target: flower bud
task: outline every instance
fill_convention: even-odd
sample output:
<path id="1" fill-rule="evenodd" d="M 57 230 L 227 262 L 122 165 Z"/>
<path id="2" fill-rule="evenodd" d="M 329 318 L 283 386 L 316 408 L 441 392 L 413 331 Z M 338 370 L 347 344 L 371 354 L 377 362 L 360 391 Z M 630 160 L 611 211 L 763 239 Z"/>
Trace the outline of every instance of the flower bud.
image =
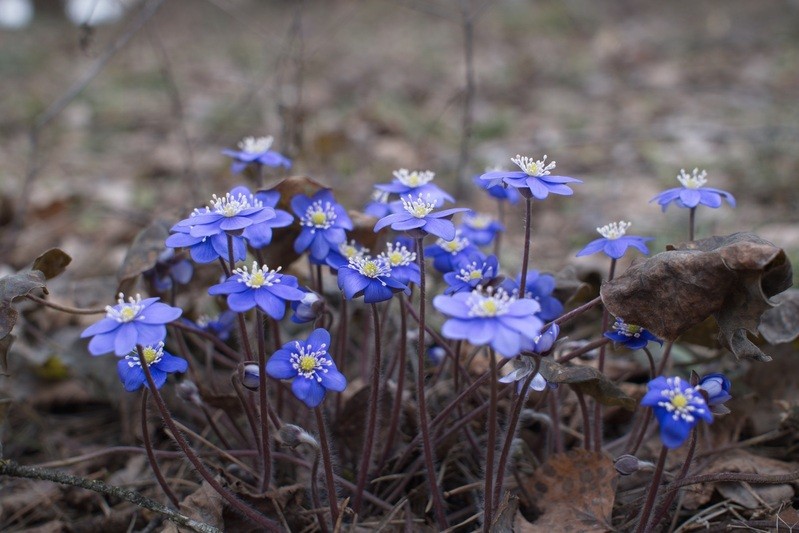
<path id="1" fill-rule="evenodd" d="M 255 391 L 259 389 L 260 381 L 260 373 L 258 364 L 252 363 L 247 363 L 243 365 L 240 377 L 242 385 L 249 390 Z"/>
<path id="2" fill-rule="evenodd" d="M 312 435 L 311 435 L 302 428 L 298 426 L 290 424 L 284 424 L 279 431 L 279 438 L 283 445 L 291 448 L 295 448 L 301 444 L 307 444 L 314 448 L 318 449 L 319 445 Z"/>
<path id="3" fill-rule="evenodd" d="M 614 466 L 619 474 L 625 476 L 630 475 L 640 470 L 648 470 L 654 467 L 653 463 L 641 461 L 635 456 L 628 454 L 624 454 L 615 459 Z"/>
<path id="4" fill-rule="evenodd" d="M 731 386 L 731 382 L 727 377 L 720 373 L 712 373 L 702 377 L 699 381 L 698 387 L 707 393 L 707 401 L 708 405 L 713 406 L 722 404 L 731 399 L 729 392 Z"/>
<path id="5" fill-rule="evenodd" d="M 325 303 L 322 297 L 313 291 L 305 292 L 305 294 L 301 300 L 292 302 L 291 306 L 294 312 L 291 320 L 296 323 L 305 323 L 313 321 L 320 315 L 324 308 Z"/>
<path id="6" fill-rule="evenodd" d="M 193 404 L 199 406 L 203 403 L 197 387 L 192 381 L 185 379 L 179 383 L 176 388 L 178 397 L 185 401 Z"/>

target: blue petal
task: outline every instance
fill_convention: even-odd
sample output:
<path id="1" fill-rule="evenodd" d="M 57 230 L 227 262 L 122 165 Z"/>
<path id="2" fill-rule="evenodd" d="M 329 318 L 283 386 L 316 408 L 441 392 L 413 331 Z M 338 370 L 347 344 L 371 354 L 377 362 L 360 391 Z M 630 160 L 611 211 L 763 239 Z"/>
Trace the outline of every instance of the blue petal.
<path id="1" fill-rule="evenodd" d="M 126 323 L 121 325 L 119 329 L 116 332 L 114 340 L 114 351 L 116 355 L 121 356 L 126 355 L 136 348 L 136 344 L 138 340 L 138 333 L 133 323 Z"/>
<path id="2" fill-rule="evenodd" d="M 347 385 L 347 380 L 345 376 L 334 367 L 329 367 L 327 373 L 322 373 L 320 376 L 322 386 L 327 389 L 339 392 L 344 391 Z"/>
<path id="3" fill-rule="evenodd" d="M 292 382 L 292 390 L 297 398 L 304 402 L 309 408 L 314 408 L 318 406 L 324 398 L 325 394 L 325 388 L 314 380 L 298 377 Z"/>
<path id="4" fill-rule="evenodd" d="M 266 363 L 266 370 L 267 374 L 276 379 L 289 379 L 297 376 L 297 371 L 293 366 L 290 359 L 292 352 L 287 349 L 280 349 L 275 352 Z"/>
<path id="5" fill-rule="evenodd" d="M 618 239 L 608 239 L 605 244 L 604 249 L 605 252 L 610 258 L 617 259 L 621 258 L 625 253 L 628 247 L 628 243 L 622 238 Z"/>
<path id="6" fill-rule="evenodd" d="M 115 332 L 110 332 L 108 333 L 98 334 L 92 338 L 88 345 L 88 349 L 91 354 L 95 356 L 102 355 L 106 353 L 114 351 Z"/>
<path id="7" fill-rule="evenodd" d="M 116 329 L 121 324 L 112 318 L 104 318 L 88 327 L 81 333 L 80 337 L 82 338 L 110 332 Z"/>
<path id="8" fill-rule="evenodd" d="M 270 292 L 267 287 L 263 287 L 253 291 L 254 300 L 258 307 L 271 317 L 277 320 L 282 319 L 285 314 L 286 308 L 286 303 L 282 300 Z"/>
<path id="9" fill-rule="evenodd" d="M 230 309 L 237 312 L 244 312 L 249 310 L 256 306 L 256 302 L 253 289 L 240 293 L 236 293 L 228 295 L 227 302 Z"/>
<path id="10" fill-rule="evenodd" d="M 177 372 L 182 373 L 187 371 L 188 367 L 188 362 L 184 359 L 164 352 L 159 362 L 153 366 L 166 373 L 173 373 Z"/>
<path id="11" fill-rule="evenodd" d="M 307 344 L 309 344 L 315 348 L 313 349 L 318 349 L 324 344 L 329 351 L 331 344 L 331 338 L 330 334 L 326 329 L 322 328 L 317 328 L 310 334 L 307 340 Z"/>
<path id="12" fill-rule="evenodd" d="M 428 219 L 423 228 L 430 234 L 440 237 L 445 240 L 449 241 L 455 238 L 456 234 L 454 225 L 451 221 L 444 219 Z"/>
<path id="13" fill-rule="evenodd" d="M 343 267 L 338 270 L 338 285 L 341 290 L 343 290 L 347 299 L 352 299 L 361 293 L 369 283 L 369 279 L 349 267 Z"/>

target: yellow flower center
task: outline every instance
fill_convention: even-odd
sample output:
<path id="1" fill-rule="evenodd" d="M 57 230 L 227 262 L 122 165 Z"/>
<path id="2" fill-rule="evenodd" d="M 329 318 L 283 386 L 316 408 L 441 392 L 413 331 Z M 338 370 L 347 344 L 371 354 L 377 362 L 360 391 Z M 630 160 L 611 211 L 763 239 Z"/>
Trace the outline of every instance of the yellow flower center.
<path id="1" fill-rule="evenodd" d="M 327 221 L 327 217 L 325 213 L 320 211 L 312 212 L 311 218 L 312 224 L 319 226 L 324 226 Z"/>
<path id="2" fill-rule="evenodd" d="M 253 272 L 251 277 L 249 285 L 253 288 L 259 288 L 266 282 L 265 277 L 263 271 L 259 270 Z"/>
<path id="3" fill-rule="evenodd" d="M 148 347 L 143 348 L 142 352 L 144 359 L 148 366 L 154 362 L 158 358 L 159 354 L 157 350 L 150 346 L 146 346 Z"/>
<path id="4" fill-rule="evenodd" d="M 366 276 L 371 277 L 375 277 L 379 274 L 380 270 L 379 266 L 373 261 L 366 261 L 363 266 L 362 273 Z"/>
<path id="5" fill-rule="evenodd" d="M 390 263 L 392 266 L 396 266 L 402 263 L 404 259 L 404 258 L 403 254 L 398 251 L 393 251 L 388 255 Z"/>
<path id="6" fill-rule="evenodd" d="M 120 317 L 123 322 L 127 322 L 132 321 L 138 311 L 132 307 L 125 307 L 120 310 Z"/>
<path id="7" fill-rule="evenodd" d="M 470 280 L 481 279 L 482 277 L 482 270 L 472 270 L 468 275 L 468 276 Z"/>
<path id="8" fill-rule="evenodd" d="M 304 355 L 299 357 L 299 367 L 300 371 L 305 373 L 313 371 L 317 365 L 317 358 L 312 355 Z"/>
<path id="9" fill-rule="evenodd" d="M 480 303 L 485 316 L 493 316 L 497 313 L 498 309 L 497 303 L 492 299 L 487 299 Z"/>
<path id="10" fill-rule="evenodd" d="M 671 404 L 672 403 L 676 409 L 681 409 L 685 408 L 688 404 L 688 399 L 684 395 L 680 394 L 676 394 L 671 400 Z"/>

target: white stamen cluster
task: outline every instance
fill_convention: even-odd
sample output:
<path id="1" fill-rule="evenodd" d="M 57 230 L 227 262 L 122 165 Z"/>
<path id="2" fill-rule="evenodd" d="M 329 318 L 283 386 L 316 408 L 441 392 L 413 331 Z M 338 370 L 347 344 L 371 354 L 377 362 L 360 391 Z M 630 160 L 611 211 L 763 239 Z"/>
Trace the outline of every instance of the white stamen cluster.
<path id="1" fill-rule="evenodd" d="M 363 257 L 364 255 L 368 254 L 369 250 L 368 248 L 360 247 L 357 245 L 355 240 L 351 240 L 348 242 L 341 243 L 338 247 L 338 251 L 344 258 L 349 259 L 355 257 Z"/>
<path id="2" fill-rule="evenodd" d="M 456 276 L 457 279 L 467 283 L 471 281 L 482 279 L 485 276 L 491 277 L 493 274 L 493 267 L 488 266 L 484 273 L 483 266 L 478 266 L 477 262 L 472 262 L 472 263 L 463 268 L 461 268 Z"/>
<path id="3" fill-rule="evenodd" d="M 632 324 L 629 324 L 620 320 L 618 320 L 613 324 L 612 328 L 620 334 L 629 337 L 639 338 L 643 332 L 644 328 L 640 326 Z"/>
<path id="4" fill-rule="evenodd" d="M 105 306 L 106 317 L 114 320 L 120 323 L 126 323 L 135 320 L 140 320 L 145 317 L 139 313 L 146 307 L 141 304 L 141 295 L 137 293 L 135 297 L 129 297 L 128 302 L 125 302 L 123 293 L 118 293 L 118 306 Z"/>
<path id="5" fill-rule="evenodd" d="M 436 245 L 437 245 L 444 250 L 454 255 L 466 248 L 470 243 L 469 239 L 461 236 L 461 232 L 457 231 L 454 239 L 449 241 L 440 238 L 436 240 Z"/>
<path id="6" fill-rule="evenodd" d="M 408 250 L 406 246 L 389 242 L 387 245 L 387 251 L 381 253 L 379 257 L 392 267 L 402 266 L 406 266 L 416 261 L 417 256 L 415 252 Z"/>
<path id="7" fill-rule="evenodd" d="M 549 175 L 551 170 L 556 167 L 556 163 L 553 161 L 549 163 L 546 162 L 547 156 L 545 154 L 541 160 L 535 160 L 530 157 L 518 155 L 514 158 L 510 158 L 512 162 L 519 166 L 521 170 L 530 176 L 539 177 Z"/>
<path id="8" fill-rule="evenodd" d="M 411 195 L 401 199 L 403 207 L 408 213 L 417 218 L 423 218 L 428 215 L 434 210 L 436 206 L 434 201 L 432 201 L 429 193 L 423 200 L 421 192 L 415 200 Z"/>
<path id="9" fill-rule="evenodd" d="M 504 289 L 500 288 L 495 289 L 491 287 L 484 289 L 479 285 L 469 296 L 466 303 L 469 307 L 468 315 L 472 317 L 494 317 L 503 315 L 507 313 L 511 304 L 516 301 L 516 297 L 508 293 Z"/>
<path id="10" fill-rule="evenodd" d="M 391 266 L 381 257 L 373 258 L 370 256 L 363 256 L 361 257 L 357 257 L 349 258 L 349 268 L 355 269 L 362 275 L 371 278 L 379 280 L 384 287 L 386 282 L 378 279 L 381 277 L 388 277 L 391 273 Z"/>
<path id="11" fill-rule="evenodd" d="M 402 168 L 393 172 L 393 176 L 405 186 L 413 188 L 419 187 L 428 183 L 434 179 L 435 173 L 431 171 L 410 171 L 407 169 Z"/>
<path id="12" fill-rule="evenodd" d="M 252 196 L 248 196 L 241 193 L 234 197 L 234 196 L 227 192 L 224 197 L 220 197 L 215 194 L 212 197 L 211 206 L 206 208 L 206 212 L 212 211 L 226 217 L 232 217 L 237 215 L 244 210 L 254 207 L 250 202 Z"/>
<path id="13" fill-rule="evenodd" d="M 142 354 L 146 363 L 147 363 L 148 367 L 160 361 L 163 356 L 164 341 L 160 341 L 156 346 L 146 346 L 142 348 Z M 129 367 L 141 366 L 141 361 L 137 351 L 135 349 L 131 354 L 127 354 L 125 358 Z"/>
<path id="14" fill-rule="evenodd" d="M 706 178 L 707 174 L 706 170 L 699 171 L 699 168 L 694 168 L 691 175 L 688 175 L 684 169 L 681 169 L 680 173 L 677 177 L 678 181 L 682 184 L 683 187 L 690 189 L 697 189 L 704 186 L 707 182 Z"/>
<path id="15" fill-rule="evenodd" d="M 243 152 L 250 154 L 263 153 L 268 151 L 272 146 L 274 139 L 272 136 L 260 137 L 255 137 L 249 136 L 241 140 L 238 144 L 239 149 Z"/>
<path id="16" fill-rule="evenodd" d="M 484 229 L 488 228 L 493 221 L 492 217 L 488 215 L 481 213 L 466 213 L 463 219 L 463 223 L 471 228 L 476 229 Z"/>
<path id="17" fill-rule="evenodd" d="M 298 340 L 295 344 L 295 350 L 290 357 L 290 363 L 300 376 L 320 382 L 322 377 L 318 373 L 328 373 L 327 367 L 333 366 L 333 361 L 323 356 L 327 355 L 326 344 L 322 343 L 316 351 L 311 344 L 302 346 Z"/>
<path id="18" fill-rule="evenodd" d="M 323 205 L 321 200 L 316 200 L 306 209 L 306 213 L 300 218 L 300 224 L 312 228 L 312 234 L 317 229 L 327 229 L 332 226 L 337 217 L 333 205 L 329 202 L 325 202 Z"/>
<path id="19" fill-rule="evenodd" d="M 253 261 L 251 272 L 246 265 L 236 269 L 232 272 L 239 275 L 238 282 L 246 284 L 249 288 L 257 289 L 265 286 L 269 287 L 275 284 L 280 283 L 282 275 L 278 273 L 283 267 L 279 267 L 271 271 L 266 264 L 259 268 L 257 261 Z"/>
<path id="20" fill-rule="evenodd" d="M 617 222 L 613 222 L 601 227 L 596 228 L 597 232 L 603 237 L 610 240 L 615 240 L 624 236 L 627 230 L 631 226 L 630 222 L 621 221 Z"/>
<path id="21" fill-rule="evenodd" d="M 705 410 L 702 406 L 704 403 L 696 389 L 691 387 L 682 390 L 680 386 L 681 380 L 676 378 L 667 378 L 668 388 L 661 391 L 664 400 L 658 402 L 658 406 L 666 409 L 672 416 L 674 420 L 682 419 L 686 422 L 691 423 L 695 421 L 695 414 L 703 414 Z"/>

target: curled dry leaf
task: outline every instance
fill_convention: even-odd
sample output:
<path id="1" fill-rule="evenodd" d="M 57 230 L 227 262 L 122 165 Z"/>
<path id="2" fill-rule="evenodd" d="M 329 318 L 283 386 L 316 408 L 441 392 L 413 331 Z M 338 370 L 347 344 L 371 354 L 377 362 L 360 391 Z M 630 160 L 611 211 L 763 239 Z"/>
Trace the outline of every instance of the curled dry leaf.
<path id="1" fill-rule="evenodd" d="M 630 323 L 642 326 L 663 339 L 672 341 L 693 326 L 711 316 L 715 318 L 720 330 L 720 342 L 738 357 L 767 361 L 771 359 L 747 338 L 747 331 L 756 334 L 761 315 L 773 306 L 770 298 L 788 289 L 792 283 L 792 271 L 790 262 L 782 249 L 750 233 L 737 233 L 728 236 L 716 237 L 668 246 L 667 250 L 635 265 L 618 277 L 604 284 L 601 289 L 602 301 L 612 314 Z"/>
<path id="2" fill-rule="evenodd" d="M 48 280 L 53 278 L 62 273 L 71 262 L 72 258 L 65 252 L 57 248 L 53 248 L 45 252 L 35 259 L 33 263 L 32 270 L 36 270 L 41 271 Z"/>
<path id="3" fill-rule="evenodd" d="M 119 284 L 118 291 L 126 294 L 132 291 L 137 277 L 144 272 L 154 268 L 160 255 L 166 250 L 165 241 L 169 235 L 170 224 L 163 220 L 156 220 L 136 235 L 117 273 Z"/>
<path id="4" fill-rule="evenodd" d="M 539 373 L 550 383 L 566 383 L 595 399 L 603 405 L 618 406 L 631 411 L 635 411 L 637 404 L 636 400 L 627 395 L 620 389 L 607 377 L 594 368 L 587 366 L 570 366 L 562 365 L 548 358 L 541 358 Z"/>
<path id="5" fill-rule="evenodd" d="M 765 340 L 772 344 L 778 344 L 787 343 L 792 341 L 799 337 L 799 289 L 790 289 L 772 298 L 777 306 L 767 310 L 763 315 L 758 329 Z"/>

